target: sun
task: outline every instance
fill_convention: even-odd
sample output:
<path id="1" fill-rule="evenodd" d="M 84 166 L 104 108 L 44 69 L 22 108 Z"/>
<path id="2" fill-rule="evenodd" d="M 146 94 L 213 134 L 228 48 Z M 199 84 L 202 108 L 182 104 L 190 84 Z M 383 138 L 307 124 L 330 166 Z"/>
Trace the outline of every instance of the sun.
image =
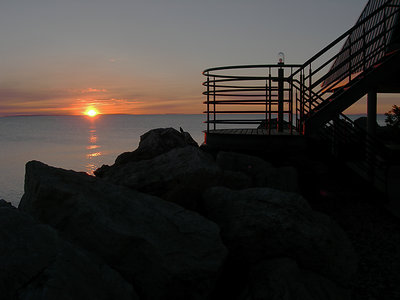
<path id="1" fill-rule="evenodd" d="M 98 115 L 98 111 L 95 109 L 91 108 L 89 109 L 85 112 L 85 116 L 86 115 L 90 117 L 96 117 L 94 116 Z"/>

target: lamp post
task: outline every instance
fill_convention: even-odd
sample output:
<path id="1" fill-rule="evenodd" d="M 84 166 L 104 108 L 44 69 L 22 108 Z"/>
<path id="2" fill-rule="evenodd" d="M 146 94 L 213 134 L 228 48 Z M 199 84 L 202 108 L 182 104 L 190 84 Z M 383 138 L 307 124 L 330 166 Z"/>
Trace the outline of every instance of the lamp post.
<path id="1" fill-rule="evenodd" d="M 284 117 L 284 68 L 283 70 L 284 61 L 285 57 L 283 52 L 279 52 L 278 55 L 278 65 L 282 66 L 278 70 L 278 106 L 277 127 L 277 131 L 279 132 L 283 132 L 284 124 L 283 115 Z"/>

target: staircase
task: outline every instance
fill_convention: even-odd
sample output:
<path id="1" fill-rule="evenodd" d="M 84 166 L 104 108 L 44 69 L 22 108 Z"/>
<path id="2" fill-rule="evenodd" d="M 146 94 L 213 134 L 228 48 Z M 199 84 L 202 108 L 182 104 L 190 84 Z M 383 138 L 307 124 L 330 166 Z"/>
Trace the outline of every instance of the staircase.
<path id="1" fill-rule="evenodd" d="M 339 87 L 324 100 L 319 97 L 314 102 L 313 108 L 309 111 L 307 116 L 304 120 L 304 126 L 307 134 L 307 130 L 312 133 L 313 130 L 336 117 L 338 113 L 342 112 L 348 108 L 369 92 L 371 88 L 378 90 L 393 78 L 400 78 L 400 50 L 395 50 L 386 54 L 377 64 L 372 66 L 367 70 L 360 73 L 354 78 L 350 79 L 344 86 Z M 388 89 L 394 90 L 395 87 L 385 87 Z M 399 89 L 400 87 L 400 79 L 399 81 Z"/>
<path id="2" fill-rule="evenodd" d="M 301 68 L 294 73 L 290 79 L 296 91 L 297 110 L 296 125 L 299 131 L 306 135 L 321 138 L 329 143 L 332 153 L 346 162 L 356 171 L 375 185 L 379 190 L 387 192 L 388 169 L 394 160 L 389 150 L 378 140 L 357 126 L 341 113 L 371 91 L 400 93 L 400 0 L 370 0 L 365 8 L 356 24 L 346 32 L 303 64 Z M 337 48 L 343 44 L 339 52 Z"/>
<path id="3" fill-rule="evenodd" d="M 310 59 L 292 76 L 294 84 L 299 91 L 297 99 L 299 103 L 298 118 L 299 128 L 303 128 L 305 134 L 314 132 L 325 123 L 331 120 L 366 94 L 371 87 L 400 90 L 395 80 L 400 72 L 399 57 L 400 53 L 399 38 L 399 22 L 400 0 L 395 0 L 379 1 L 369 1 L 360 18 L 354 26 Z M 333 49 L 344 42 L 344 46 L 338 53 Z M 329 64 L 333 65 L 328 69 Z"/>
<path id="4" fill-rule="evenodd" d="M 206 98 L 207 129 L 205 143 L 216 147 L 230 143 L 248 148 L 250 144 L 243 141 L 256 140 L 257 148 L 264 149 L 274 143 L 285 149 L 281 140 L 292 141 L 297 138 L 309 141 L 308 137 L 315 137 L 319 140 L 324 140 L 332 153 L 350 166 L 380 190 L 388 193 L 389 174 L 394 172 L 393 166 L 400 155 L 393 155 L 381 141 L 355 124 L 342 113 L 365 95 L 375 95 L 379 93 L 400 93 L 400 0 L 370 0 L 355 25 L 312 57 L 302 65 L 288 65 L 282 62 L 272 65 L 249 65 L 216 67 L 207 69 L 202 73 L 207 78 L 203 85 L 207 88 L 203 94 Z M 227 129 L 231 125 L 241 128 Z M 258 125 L 257 129 L 245 127 Z M 400 161 L 399 168 L 396 172 L 400 174 Z"/>

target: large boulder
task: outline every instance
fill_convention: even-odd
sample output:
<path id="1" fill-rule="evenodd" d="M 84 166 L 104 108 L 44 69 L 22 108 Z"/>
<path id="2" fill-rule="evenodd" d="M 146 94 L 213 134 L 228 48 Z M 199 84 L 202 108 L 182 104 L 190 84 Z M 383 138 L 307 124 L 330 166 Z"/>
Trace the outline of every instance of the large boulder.
<path id="1" fill-rule="evenodd" d="M 6 201 L 7 200 L 1 199 L 0 200 L 0 208 L 3 207 L 11 208 L 15 208 L 11 203 Z"/>
<path id="2" fill-rule="evenodd" d="M 144 160 L 150 159 L 167 152 L 173 149 L 178 148 L 189 146 L 193 146 L 198 147 L 198 145 L 193 139 L 188 132 L 184 132 L 182 129 L 178 131 L 173 128 L 156 128 L 158 129 L 153 129 L 140 136 L 139 144 L 137 149 L 131 152 L 125 152 L 118 156 L 115 162 L 115 165 L 119 165 L 124 164 L 128 162 Z M 95 174 L 102 176 L 101 171 L 100 174 Z"/>
<path id="3" fill-rule="evenodd" d="M 291 166 L 275 167 L 270 163 L 258 157 L 240 153 L 220 151 L 217 156 L 216 161 L 219 167 L 225 171 L 232 171 L 244 173 L 252 179 L 252 186 L 257 187 L 268 187 L 285 191 L 294 192 L 299 192 L 298 175 L 297 170 Z"/>
<path id="4" fill-rule="evenodd" d="M 206 188 L 217 184 L 222 173 L 220 169 L 216 164 L 212 156 L 196 147 L 188 146 L 180 148 L 176 148 L 166 153 L 159 155 L 152 159 L 137 161 L 133 161 L 120 165 L 112 166 L 104 176 L 103 179 L 118 185 L 122 185 L 130 188 L 136 190 L 161 197 L 169 201 L 175 202 L 187 208 L 196 209 L 198 199 Z"/>
<path id="5" fill-rule="evenodd" d="M 29 213 L 42 222 L 49 224 L 60 232 L 63 237 L 102 258 L 132 284 L 141 297 L 147 299 L 203 299 L 212 290 L 225 257 L 226 250 L 220 239 L 218 226 L 194 212 L 188 211 L 179 206 L 156 197 L 137 192 L 127 188 L 114 185 L 103 180 L 80 173 L 54 168 L 33 160 L 26 165 L 25 192 L 18 208 Z"/>
<path id="6" fill-rule="evenodd" d="M 101 260 L 92 257 L 82 250 L 61 239 L 55 230 L 46 225 L 40 224 L 27 214 L 20 212 L 4 201 L 0 201 L 0 298 L 6 300 L 11 299 L 50 300 L 57 299 L 81 300 L 92 299 L 124 299 L 129 300 L 138 299 L 131 285 L 126 282 L 120 275 L 109 267 Z"/>
<path id="7" fill-rule="evenodd" d="M 260 261 L 276 257 L 286 257 L 291 258 L 297 262 L 301 268 L 312 270 L 334 281 L 344 285 L 348 284 L 356 272 L 357 258 L 350 242 L 341 229 L 328 217 L 311 209 L 308 204 L 300 195 L 267 188 L 254 188 L 235 191 L 222 187 L 214 187 L 204 192 L 204 204 L 207 216 L 221 227 L 222 238 L 236 261 L 244 261 L 251 265 Z"/>
<path id="8" fill-rule="evenodd" d="M 243 298 L 248 299 L 274 299 L 297 300 L 335 299 L 339 299 L 343 300 L 350 299 L 350 295 L 349 290 L 340 287 L 330 280 L 320 275 L 308 270 L 301 269 L 294 260 L 286 258 L 277 258 L 270 260 L 261 262 L 251 269 L 249 276 L 249 283 Z"/>
<path id="9" fill-rule="evenodd" d="M 101 167 L 94 171 L 95 176 L 100 177 L 105 177 L 109 170 L 113 167 L 125 164 L 125 163 L 138 161 L 151 159 L 159 155 L 167 152 L 173 149 L 189 146 L 198 147 L 198 145 L 188 132 L 184 132 L 180 127 L 180 131 L 178 131 L 173 128 L 156 128 L 158 129 L 153 129 L 140 136 L 140 140 L 138 148 L 131 152 L 124 152 L 117 157 L 113 166 L 103 165 Z"/>

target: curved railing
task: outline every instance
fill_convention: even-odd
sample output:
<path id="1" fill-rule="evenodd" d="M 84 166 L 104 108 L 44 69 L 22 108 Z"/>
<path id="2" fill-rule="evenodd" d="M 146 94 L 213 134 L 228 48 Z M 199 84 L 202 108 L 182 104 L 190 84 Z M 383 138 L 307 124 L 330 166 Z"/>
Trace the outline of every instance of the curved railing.
<path id="1" fill-rule="evenodd" d="M 210 132 L 210 124 L 214 130 L 219 126 L 223 126 L 244 125 L 259 126 L 271 133 L 272 130 L 282 131 L 285 129 L 291 132 L 297 128 L 293 120 L 293 104 L 295 97 L 295 90 L 289 79 L 302 65 L 296 65 L 276 64 L 274 65 L 245 65 L 218 67 L 206 69 L 202 74 L 208 78 L 203 84 L 207 89 L 203 94 L 208 98 L 203 102 L 208 106 L 205 112 L 207 115 L 207 132 Z"/>
<path id="2" fill-rule="evenodd" d="M 385 163 L 390 160 L 390 156 L 380 142 L 358 127 L 340 112 L 357 100 L 357 94 L 344 104 L 338 106 L 332 105 L 348 96 L 345 92 L 354 87 L 366 77 L 374 72 L 377 67 L 400 54 L 400 0 L 378 0 L 369 1 L 357 23 L 342 35 L 301 65 L 252 65 L 217 67 L 205 70 L 202 74 L 208 78 L 203 84 L 206 88 L 204 95 L 206 96 L 207 132 L 219 126 L 246 125 L 253 126 L 258 124 L 269 133 L 273 130 L 282 131 L 283 129 L 296 130 L 302 133 L 315 133 L 329 142 L 334 152 L 341 152 L 342 148 L 362 148 L 361 152 L 353 152 L 359 166 L 367 175 L 386 168 Z M 382 182 L 387 182 L 385 173 L 379 172 L 372 177 Z"/>

